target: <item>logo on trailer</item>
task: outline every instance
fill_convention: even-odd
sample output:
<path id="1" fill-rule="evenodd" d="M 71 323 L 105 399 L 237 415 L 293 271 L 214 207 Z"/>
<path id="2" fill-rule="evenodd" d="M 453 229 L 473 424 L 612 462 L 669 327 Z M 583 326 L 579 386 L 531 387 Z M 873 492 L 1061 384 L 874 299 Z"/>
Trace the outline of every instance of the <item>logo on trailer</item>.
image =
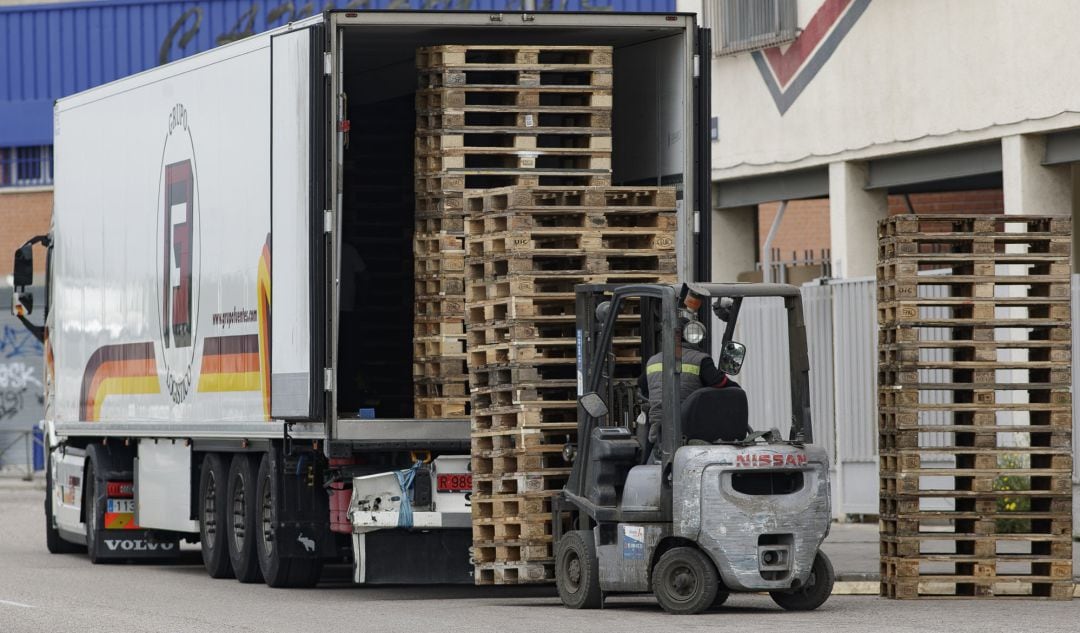
<path id="1" fill-rule="evenodd" d="M 185 400 L 191 388 L 199 304 L 200 252 L 199 236 L 200 224 L 199 192 L 193 139 L 187 110 L 181 103 L 170 110 L 159 176 L 158 210 L 158 293 L 162 357 L 167 388 L 173 403 L 180 404 Z"/>

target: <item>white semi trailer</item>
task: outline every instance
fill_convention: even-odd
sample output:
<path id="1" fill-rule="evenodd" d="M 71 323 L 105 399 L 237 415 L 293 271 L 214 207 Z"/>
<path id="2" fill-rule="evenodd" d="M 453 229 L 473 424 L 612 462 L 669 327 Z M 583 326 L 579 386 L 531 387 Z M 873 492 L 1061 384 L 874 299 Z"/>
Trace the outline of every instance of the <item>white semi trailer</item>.
<path id="1" fill-rule="evenodd" d="M 176 556 L 180 541 L 199 542 L 209 574 L 284 587 L 313 585 L 326 561 L 353 561 L 359 582 L 471 582 L 467 420 L 417 419 L 412 416 L 412 187 L 416 48 L 441 44 L 609 45 L 614 47 L 613 184 L 673 184 L 680 187 L 679 270 L 682 279 L 707 278 L 709 205 L 708 82 L 697 70 L 708 65 L 707 38 L 689 14 L 329 12 L 62 99 L 55 106 L 55 204 L 51 234 L 32 239 L 16 253 L 14 311 L 45 340 L 48 491 L 45 503 L 48 546 L 53 553 L 86 549 L 92 561 Z M 35 244 L 47 248 L 47 302 L 35 308 L 26 294 Z M 404 499 L 374 508 L 380 490 L 394 488 L 387 474 L 412 467 L 417 480 Z"/>

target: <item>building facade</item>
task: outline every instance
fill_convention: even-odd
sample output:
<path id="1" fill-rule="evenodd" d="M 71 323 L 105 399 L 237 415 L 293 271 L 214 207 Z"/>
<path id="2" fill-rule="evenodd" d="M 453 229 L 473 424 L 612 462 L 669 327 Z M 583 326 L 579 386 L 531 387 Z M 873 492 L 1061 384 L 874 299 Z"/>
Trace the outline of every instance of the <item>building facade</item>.
<path id="1" fill-rule="evenodd" d="M 832 271 L 838 277 L 873 275 L 875 223 L 891 209 L 924 202 L 941 210 L 986 209 L 1033 214 L 1073 214 L 1074 205 L 1073 164 L 1080 156 L 1080 112 L 1077 108 L 1080 66 L 1072 62 L 1080 48 L 1069 27 L 1080 17 L 1080 4 L 1067 0 L 1021 3 L 1004 0 L 767 0 L 757 4 L 793 11 L 795 29 L 773 29 L 777 44 L 747 48 L 729 45 L 742 34 L 723 31 L 723 11 L 747 5 L 739 0 L 679 0 L 679 10 L 699 12 L 705 25 L 714 27 L 712 74 L 714 207 L 712 221 L 715 275 L 733 277 L 760 262 L 759 218 L 757 205 L 784 200 L 827 200 Z"/>

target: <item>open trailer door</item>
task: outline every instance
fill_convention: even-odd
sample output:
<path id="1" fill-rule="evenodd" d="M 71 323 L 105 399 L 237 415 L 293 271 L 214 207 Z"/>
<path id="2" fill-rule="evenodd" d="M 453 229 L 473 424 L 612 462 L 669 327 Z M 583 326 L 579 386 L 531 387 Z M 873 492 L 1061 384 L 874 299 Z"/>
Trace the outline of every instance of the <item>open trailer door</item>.
<path id="1" fill-rule="evenodd" d="M 320 420 L 326 409 L 325 375 L 326 359 L 326 336 L 329 329 L 326 306 L 327 248 L 324 230 L 326 131 L 325 126 L 326 76 L 323 71 L 325 42 L 323 25 L 317 24 L 271 37 L 271 226 L 272 234 L 271 257 L 271 417 L 280 420 Z"/>

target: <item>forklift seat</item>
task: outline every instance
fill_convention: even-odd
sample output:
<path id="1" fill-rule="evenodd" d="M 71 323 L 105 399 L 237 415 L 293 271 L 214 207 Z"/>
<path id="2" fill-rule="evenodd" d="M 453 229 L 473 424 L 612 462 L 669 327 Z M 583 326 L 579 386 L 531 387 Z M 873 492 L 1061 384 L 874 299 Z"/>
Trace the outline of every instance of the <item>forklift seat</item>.
<path id="1" fill-rule="evenodd" d="M 743 440 L 751 431 L 748 422 L 748 403 L 746 394 L 741 388 L 735 387 L 716 388 L 712 387 L 704 387 L 693 392 L 682 405 L 682 430 L 687 440 L 696 440 L 712 443 L 719 441 L 731 442 Z"/>

